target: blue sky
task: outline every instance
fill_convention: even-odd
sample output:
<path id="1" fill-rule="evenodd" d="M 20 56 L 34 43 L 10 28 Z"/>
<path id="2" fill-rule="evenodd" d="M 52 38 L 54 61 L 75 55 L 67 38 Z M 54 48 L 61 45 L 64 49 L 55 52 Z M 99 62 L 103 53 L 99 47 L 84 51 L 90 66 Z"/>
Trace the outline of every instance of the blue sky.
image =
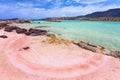
<path id="1" fill-rule="evenodd" d="M 70 16 L 74 16 L 83 15 L 98 11 L 103 11 L 114 8 L 120 8 L 120 0 L 0 0 L 0 19 L 15 18 L 19 18 L 36 19 L 50 17 L 56 17 L 60 16 L 58 17 Z"/>

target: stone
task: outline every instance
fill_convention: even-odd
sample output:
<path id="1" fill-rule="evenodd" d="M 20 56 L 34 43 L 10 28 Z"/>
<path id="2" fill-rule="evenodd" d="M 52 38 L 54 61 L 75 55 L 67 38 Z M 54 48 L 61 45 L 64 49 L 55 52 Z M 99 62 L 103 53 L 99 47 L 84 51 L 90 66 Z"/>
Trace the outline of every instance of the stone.
<path id="1" fill-rule="evenodd" d="M 25 33 L 28 31 L 26 29 L 17 27 L 16 29 L 15 29 L 18 34 Z"/>
<path id="2" fill-rule="evenodd" d="M 51 37 L 55 37 L 55 35 L 53 34 L 48 34 L 45 36 Z"/>
<path id="3" fill-rule="evenodd" d="M 35 36 L 42 35 L 46 35 L 47 31 L 46 30 L 34 29 L 30 28 L 26 34 L 27 35 Z"/>
<path id="4" fill-rule="evenodd" d="M 91 44 L 83 42 L 79 42 L 81 43 L 75 43 L 75 44 L 84 49 L 89 50 L 93 52 L 97 52 L 97 46 L 95 46 Z"/>
<path id="5" fill-rule="evenodd" d="M 5 27 L 4 31 L 9 32 L 11 32 L 17 28 L 16 26 L 8 26 L 6 27 Z"/>
<path id="6" fill-rule="evenodd" d="M 1 35 L 0 38 L 4 38 L 2 39 L 9 38 L 5 35 Z"/>
<path id="7" fill-rule="evenodd" d="M 0 29 L 5 28 L 3 27 L 9 26 L 5 23 L 0 23 Z"/>
<path id="8" fill-rule="evenodd" d="M 30 47 L 25 47 L 22 49 L 26 50 L 30 49 Z"/>

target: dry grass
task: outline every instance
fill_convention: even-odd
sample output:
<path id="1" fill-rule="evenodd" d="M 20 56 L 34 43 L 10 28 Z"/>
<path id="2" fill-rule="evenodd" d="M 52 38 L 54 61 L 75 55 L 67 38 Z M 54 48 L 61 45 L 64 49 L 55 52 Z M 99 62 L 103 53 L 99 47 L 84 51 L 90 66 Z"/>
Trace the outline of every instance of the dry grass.
<path id="1" fill-rule="evenodd" d="M 55 36 L 51 36 L 48 40 L 47 38 L 48 43 L 53 44 L 51 43 L 60 44 L 64 44 L 68 46 L 71 44 L 73 44 L 73 41 L 63 39 L 59 39 Z"/>

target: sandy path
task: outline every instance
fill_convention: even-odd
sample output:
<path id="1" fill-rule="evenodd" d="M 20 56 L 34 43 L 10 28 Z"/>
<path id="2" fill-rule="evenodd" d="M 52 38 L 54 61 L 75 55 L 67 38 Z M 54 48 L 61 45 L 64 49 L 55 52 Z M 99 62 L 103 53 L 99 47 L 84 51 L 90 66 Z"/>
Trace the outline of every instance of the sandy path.
<path id="1" fill-rule="evenodd" d="M 0 34 L 4 34 L 8 36 L 8 38 L 6 39 L 1 39 L 0 37 L 0 67 L 0 80 L 119 80 L 120 78 L 120 60 L 112 57 L 107 56 L 82 49 L 75 45 L 71 44 L 67 45 L 63 44 L 59 44 L 59 45 L 54 43 L 52 44 L 47 44 L 49 43 L 45 40 L 49 39 L 46 36 L 28 37 L 24 35 L 20 35 L 13 33 L 15 32 L 10 33 L 6 33 L 3 31 L 1 31 Z M 29 48 L 28 50 L 22 49 L 26 47 L 30 47 Z"/>

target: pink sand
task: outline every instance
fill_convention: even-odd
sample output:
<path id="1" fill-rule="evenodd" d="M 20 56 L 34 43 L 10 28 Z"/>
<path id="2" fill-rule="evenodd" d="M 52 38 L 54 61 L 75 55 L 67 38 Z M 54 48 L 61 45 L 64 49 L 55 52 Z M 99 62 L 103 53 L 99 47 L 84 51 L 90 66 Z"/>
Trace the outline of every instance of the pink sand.
<path id="1" fill-rule="evenodd" d="M 98 53 L 94 53 L 90 51 L 86 50 L 83 49 L 73 44 L 65 45 L 67 44 L 61 44 L 51 43 L 53 44 L 48 43 L 49 38 L 45 36 L 38 36 L 34 37 L 26 36 L 22 34 L 17 34 L 14 32 L 9 33 L 5 32 L 2 30 L 0 30 L 0 34 L 2 35 L 3 34 L 7 35 L 8 37 L 9 38 L 5 39 L 0 38 L 0 80 L 120 80 L 120 60 L 115 58 L 104 55 Z M 27 47 L 27 46 L 31 48 L 27 50 L 22 49 L 25 47 Z"/>

